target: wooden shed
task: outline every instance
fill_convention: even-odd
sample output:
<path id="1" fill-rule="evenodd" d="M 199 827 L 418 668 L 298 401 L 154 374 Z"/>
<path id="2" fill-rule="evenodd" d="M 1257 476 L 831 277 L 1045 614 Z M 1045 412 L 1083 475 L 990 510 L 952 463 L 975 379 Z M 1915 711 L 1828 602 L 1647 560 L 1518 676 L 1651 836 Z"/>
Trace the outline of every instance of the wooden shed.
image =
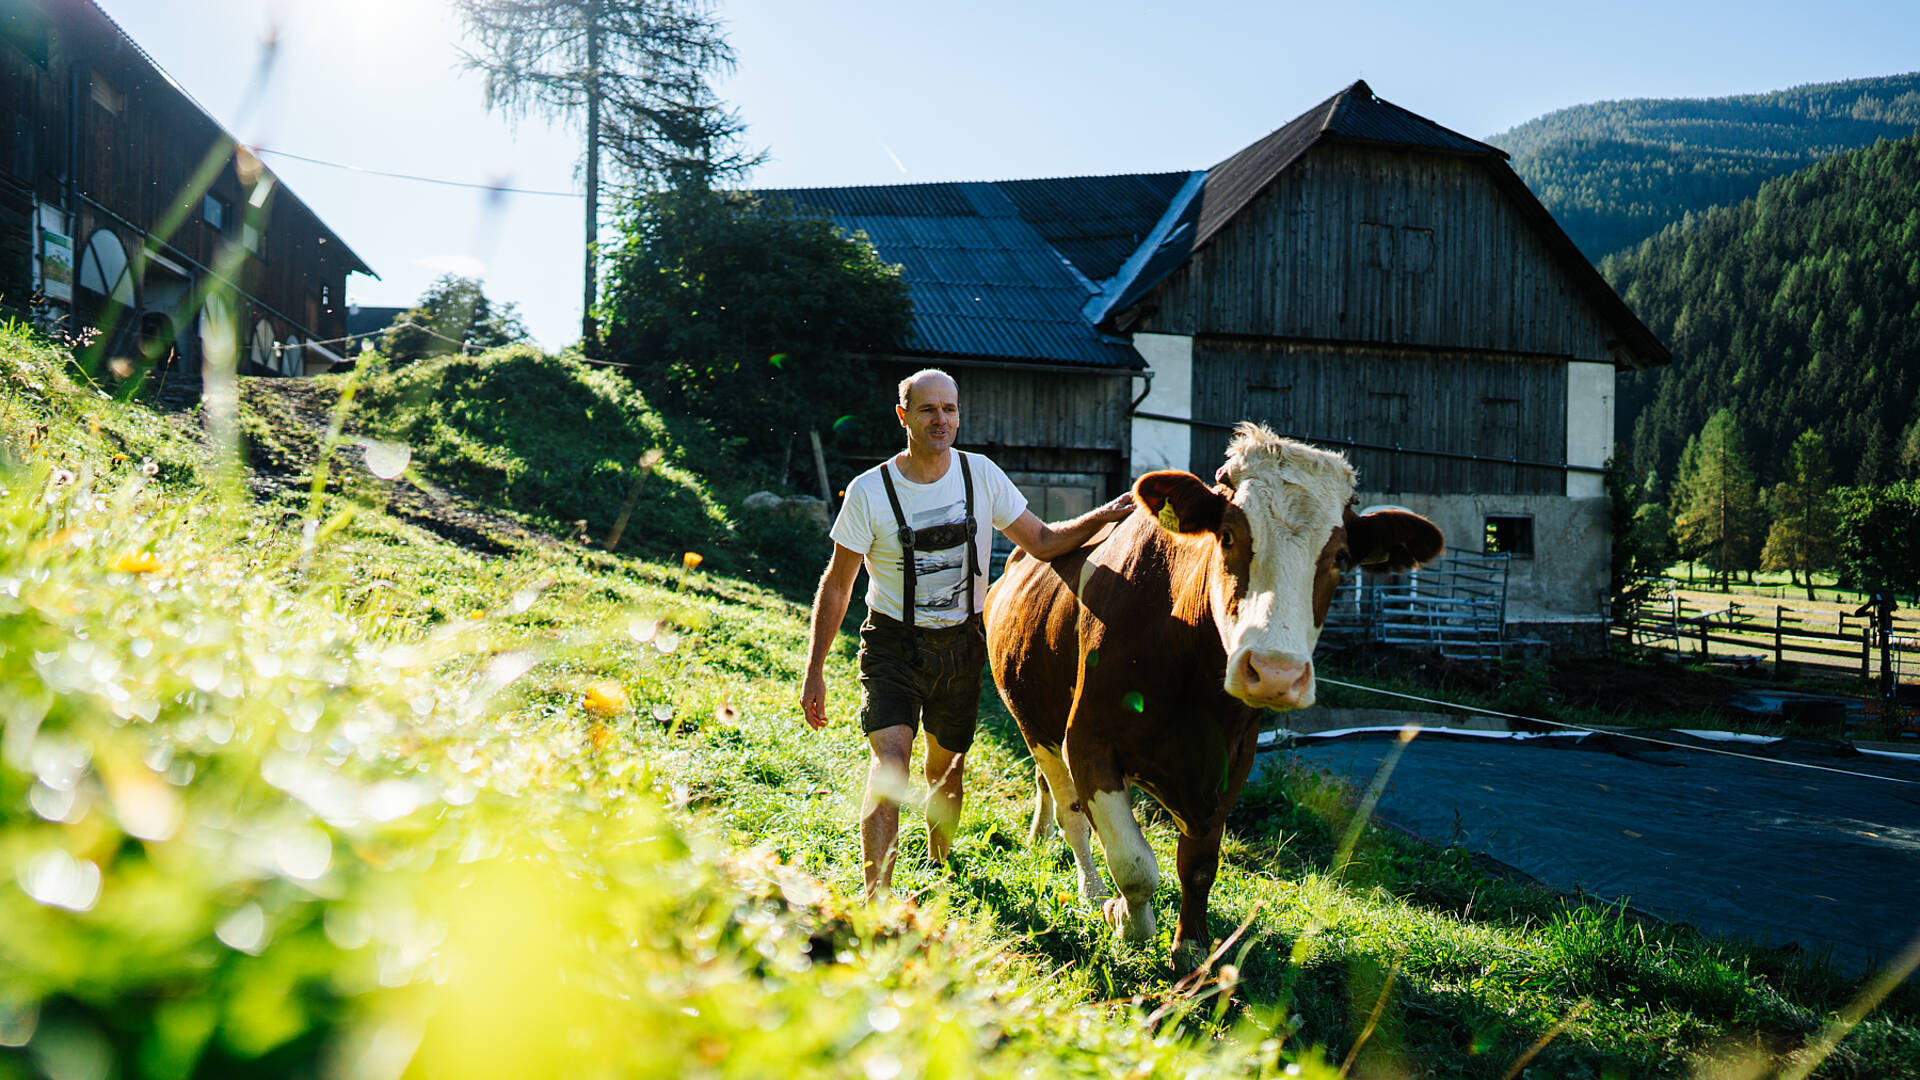
<path id="1" fill-rule="evenodd" d="M 0 293 L 11 307 L 37 297 L 35 316 L 49 323 L 102 329 L 108 356 L 144 357 L 192 372 L 207 341 L 229 341 L 237 348 L 241 370 L 296 375 L 339 359 L 327 344 L 345 333 L 345 276 L 373 271 L 270 171 L 242 147 L 91 0 L 11 0 L 0 7 Z"/>

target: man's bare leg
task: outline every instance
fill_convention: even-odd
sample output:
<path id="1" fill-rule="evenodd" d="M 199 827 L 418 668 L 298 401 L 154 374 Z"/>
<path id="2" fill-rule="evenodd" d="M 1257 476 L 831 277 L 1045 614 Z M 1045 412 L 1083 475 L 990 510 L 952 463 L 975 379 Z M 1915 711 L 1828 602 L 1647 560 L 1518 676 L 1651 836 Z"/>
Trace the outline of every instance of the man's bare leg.
<path id="1" fill-rule="evenodd" d="M 890 889 L 897 844 L 899 802 L 908 785 L 908 771 L 914 738 L 914 728 L 897 724 L 870 734 L 870 766 L 861 814 L 861 832 L 865 898 L 870 902 Z"/>
<path id="2" fill-rule="evenodd" d="M 925 775 L 929 788 L 925 809 L 928 826 L 928 851 L 935 862 L 944 863 L 950 854 L 953 836 L 961 816 L 964 793 L 963 788 L 964 752 L 956 753 L 945 750 L 929 730 L 927 737 Z"/>

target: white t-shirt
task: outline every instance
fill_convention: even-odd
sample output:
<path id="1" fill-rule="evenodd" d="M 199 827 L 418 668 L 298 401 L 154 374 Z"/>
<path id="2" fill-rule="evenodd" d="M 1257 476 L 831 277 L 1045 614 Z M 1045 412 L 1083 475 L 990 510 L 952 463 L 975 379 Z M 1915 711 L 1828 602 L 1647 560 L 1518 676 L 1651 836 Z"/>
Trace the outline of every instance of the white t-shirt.
<path id="1" fill-rule="evenodd" d="M 915 530 L 965 521 L 966 515 L 962 470 L 957 449 L 952 453 L 946 474 L 928 485 L 908 481 L 890 461 L 858 475 L 847 487 L 845 500 L 830 534 L 834 542 L 864 556 L 869 583 L 865 599 L 870 609 L 903 621 L 904 571 L 898 529 L 879 470 L 890 469 L 907 526 Z M 1027 509 L 1027 500 L 999 467 L 980 454 L 968 454 L 973 485 L 977 562 L 974 584 L 974 611 L 984 610 L 988 585 L 986 570 L 991 551 L 992 531 L 1006 528 Z M 952 626 L 966 619 L 965 543 L 939 551 L 916 548 L 916 626 Z"/>

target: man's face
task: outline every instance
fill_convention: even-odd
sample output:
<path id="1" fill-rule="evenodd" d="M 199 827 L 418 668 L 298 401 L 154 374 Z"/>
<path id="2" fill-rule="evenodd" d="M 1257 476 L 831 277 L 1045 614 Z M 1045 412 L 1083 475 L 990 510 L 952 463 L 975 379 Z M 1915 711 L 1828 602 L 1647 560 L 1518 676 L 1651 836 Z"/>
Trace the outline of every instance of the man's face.
<path id="1" fill-rule="evenodd" d="M 925 451 L 939 452 L 949 449 L 956 439 L 959 422 L 959 409 L 956 386 L 951 380 L 929 376 L 917 382 L 909 389 L 908 402 L 905 406 L 896 406 L 896 412 L 909 437 L 910 444 Z"/>

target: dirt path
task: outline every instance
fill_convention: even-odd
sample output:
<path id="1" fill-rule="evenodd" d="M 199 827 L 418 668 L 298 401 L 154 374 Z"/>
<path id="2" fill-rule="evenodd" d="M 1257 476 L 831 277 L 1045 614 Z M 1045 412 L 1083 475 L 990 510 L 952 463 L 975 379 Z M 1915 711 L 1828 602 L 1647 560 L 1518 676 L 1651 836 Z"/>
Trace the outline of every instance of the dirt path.
<path id="1" fill-rule="evenodd" d="M 507 554 L 529 544 L 561 544 L 565 541 L 511 518 L 483 508 L 455 490 L 432 483 L 411 469 L 394 480 L 384 480 L 369 470 L 364 436 L 350 414 L 331 457 L 330 493 L 360 495 L 383 506 L 393 516 L 471 550 L 487 554 Z M 243 377 L 239 380 L 243 411 L 251 413 L 260 423 L 247 425 L 250 482 L 257 497 L 270 497 L 282 491 L 306 492 L 321 454 L 339 397 L 336 387 L 303 379 Z"/>

